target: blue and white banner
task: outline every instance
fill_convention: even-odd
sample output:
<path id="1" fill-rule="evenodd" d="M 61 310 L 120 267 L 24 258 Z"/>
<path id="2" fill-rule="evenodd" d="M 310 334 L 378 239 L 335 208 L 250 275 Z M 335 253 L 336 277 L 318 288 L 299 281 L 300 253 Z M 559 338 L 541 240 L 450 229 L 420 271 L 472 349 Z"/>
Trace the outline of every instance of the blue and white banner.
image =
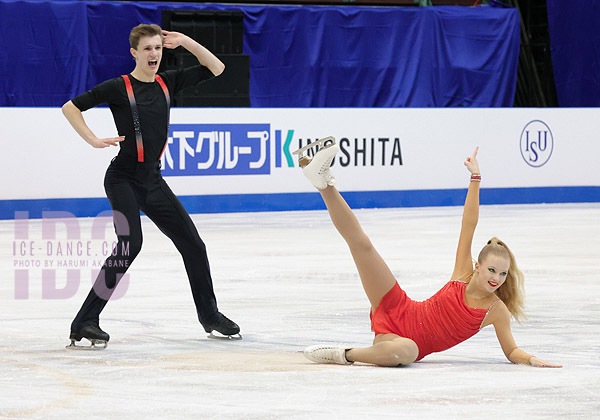
<path id="1" fill-rule="evenodd" d="M 173 124 L 170 128 L 170 136 L 167 142 L 161 161 L 164 176 L 181 176 L 240 175 L 270 174 L 270 124 Z"/>
<path id="2" fill-rule="evenodd" d="M 355 204 L 361 206 L 460 205 L 469 176 L 463 165 L 464 159 L 478 146 L 483 182 L 482 202 L 498 203 L 527 202 L 600 201 L 600 171 L 596 170 L 600 147 L 600 108 L 572 109 L 455 109 L 209 109 L 179 108 L 172 110 L 170 134 L 161 159 L 165 179 L 191 211 L 248 211 L 314 208 L 304 199 L 316 191 L 303 175 L 292 152 L 322 137 L 334 136 L 341 149 L 331 167 L 339 189 L 349 197 L 357 197 Z M 0 108 L 0 138 L 4 155 L 0 196 L 0 210 L 2 219 L 16 209 L 49 208 L 87 214 L 108 209 L 102 183 L 106 168 L 117 152 L 117 148 L 93 149 L 79 137 L 56 108 Z M 84 112 L 85 120 L 98 137 L 113 137 L 117 135 L 109 109 L 103 108 Z M 317 196 L 311 203 L 319 204 Z"/>

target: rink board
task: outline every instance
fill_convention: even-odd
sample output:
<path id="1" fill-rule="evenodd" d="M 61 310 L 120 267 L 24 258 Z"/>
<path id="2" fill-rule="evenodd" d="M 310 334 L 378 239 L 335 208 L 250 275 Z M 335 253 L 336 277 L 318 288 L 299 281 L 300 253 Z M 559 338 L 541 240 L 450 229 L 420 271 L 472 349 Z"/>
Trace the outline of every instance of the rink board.
<path id="1" fill-rule="evenodd" d="M 171 111 L 170 137 L 162 158 L 163 176 L 191 213 L 321 209 L 323 205 L 318 195 L 302 174 L 291 152 L 321 137 L 335 136 L 341 148 L 332 169 L 340 189 L 353 207 L 396 207 L 461 205 L 468 182 L 468 173 L 462 163 L 476 146 L 480 147 L 479 160 L 483 177 L 482 203 L 499 204 L 561 202 L 600 202 L 600 171 L 596 170 L 600 147 L 600 112 L 598 108 L 418 109 L 284 109 L 176 108 Z M 103 189 L 103 176 L 117 148 L 93 149 L 77 136 L 57 108 L 0 108 L 0 137 L 5 154 L 0 195 L 0 219 L 12 219 L 16 211 L 28 212 L 29 217 L 42 217 L 43 211 L 65 211 L 78 217 L 95 215 L 110 208 Z M 110 111 L 105 107 L 84 112 L 87 123 L 100 138 L 117 136 Z"/>

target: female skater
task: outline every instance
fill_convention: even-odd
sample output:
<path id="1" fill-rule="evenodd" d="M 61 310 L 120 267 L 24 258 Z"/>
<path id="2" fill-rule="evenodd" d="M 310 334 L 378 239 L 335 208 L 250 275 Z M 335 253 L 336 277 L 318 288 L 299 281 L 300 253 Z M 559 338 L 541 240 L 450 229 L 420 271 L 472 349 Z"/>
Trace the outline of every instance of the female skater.
<path id="1" fill-rule="evenodd" d="M 178 91 L 221 74 L 225 66 L 220 60 L 200 44 L 180 33 L 163 31 L 158 25 L 141 24 L 132 29 L 130 36 L 130 51 L 137 64 L 130 74 L 106 81 L 68 102 L 62 108 L 66 118 L 80 136 L 93 147 L 100 148 L 120 145 L 120 151 L 111 163 L 106 173 L 104 185 L 112 209 L 118 244 L 112 254 L 106 261 L 87 298 L 71 325 L 71 347 L 82 338 L 90 339 L 93 348 L 96 344 L 106 346 L 110 336 L 99 327 L 99 316 L 120 279 L 141 250 L 142 242 L 140 210 L 144 212 L 173 242 L 183 258 L 199 320 L 207 333 L 217 331 L 226 336 L 239 335 L 239 326 L 218 311 L 205 246 L 187 212 L 162 178 L 160 170 L 160 157 L 167 142 L 170 100 Z M 103 103 L 109 104 L 120 137 L 100 139 L 92 132 L 83 119 L 82 112 Z M 158 73 L 164 47 L 173 49 L 179 46 L 185 48 L 196 57 L 201 65 Z"/>
<path id="2" fill-rule="evenodd" d="M 360 362 L 384 366 L 407 365 L 432 353 L 445 350 L 469 338 L 488 325 L 493 325 L 504 354 L 511 362 L 539 367 L 562 367 L 556 364 L 546 362 L 525 352 L 517 347 L 510 328 L 510 316 L 519 319 L 523 314 L 523 275 L 517 267 L 514 256 L 505 244 L 493 237 L 482 249 L 473 267 L 471 252 L 472 239 L 478 221 L 480 173 L 476 158 L 478 149 L 464 162 L 471 176 L 464 208 L 461 230 L 452 280 L 432 297 L 422 303 L 409 299 L 362 229 L 352 211 L 334 186 L 335 181 L 328 167 L 339 148 L 335 143 L 319 150 L 312 159 L 301 157 L 300 163 L 306 176 L 319 189 L 335 227 L 348 244 L 370 304 L 372 326 L 375 336 L 372 346 L 365 348 L 343 348 L 326 345 L 310 346 L 303 353 L 313 362 L 345 364 Z"/>

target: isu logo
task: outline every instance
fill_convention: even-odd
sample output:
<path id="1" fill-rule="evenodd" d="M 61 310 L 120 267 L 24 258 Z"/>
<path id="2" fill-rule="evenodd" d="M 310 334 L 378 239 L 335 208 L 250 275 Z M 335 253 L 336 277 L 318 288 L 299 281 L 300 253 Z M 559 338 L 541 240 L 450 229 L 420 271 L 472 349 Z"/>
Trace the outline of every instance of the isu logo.
<path id="1" fill-rule="evenodd" d="M 533 120 L 526 125 L 521 134 L 520 141 L 520 148 L 522 157 L 527 164 L 533 167 L 540 167 L 546 164 L 550 158 L 552 154 L 554 144 L 552 132 L 546 123 L 540 120 Z"/>

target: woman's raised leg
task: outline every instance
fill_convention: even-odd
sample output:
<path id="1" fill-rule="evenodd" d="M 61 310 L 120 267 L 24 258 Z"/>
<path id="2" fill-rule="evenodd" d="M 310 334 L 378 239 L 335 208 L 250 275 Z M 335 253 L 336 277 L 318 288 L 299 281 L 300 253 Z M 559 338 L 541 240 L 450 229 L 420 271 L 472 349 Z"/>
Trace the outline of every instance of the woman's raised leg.
<path id="1" fill-rule="evenodd" d="M 334 225 L 348 245 L 359 273 L 363 287 L 371 305 L 373 311 L 378 307 L 382 299 L 396 284 L 396 280 L 384 260 L 375 249 L 350 207 L 335 187 L 335 181 L 329 170 L 329 166 L 335 154 L 339 149 L 335 144 L 326 149 L 320 150 L 310 162 L 304 166 L 304 173 L 320 192 Z M 309 347 L 304 350 L 304 354 L 308 359 L 318 363 L 325 363 L 348 364 L 355 362 L 371 363 L 382 366 L 394 366 L 410 364 L 417 359 L 419 351 L 415 341 L 393 334 L 379 334 L 375 338 L 372 346 L 365 348 L 347 348 L 329 345 L 318 345 Z"/>
<path id="2" fill-rule="evenodd" d="M 378 306 L 382 298 L 395 285 L 396 280 L 385 262 L 376 250 L 360 225 L 354 213 L 335 187 L 329 186 L 323 190 L 319 190 L 327 208 L 333 224 L 344 239 L 348 245 L 360 276 L 363 287 L 373 310 Z"/>

